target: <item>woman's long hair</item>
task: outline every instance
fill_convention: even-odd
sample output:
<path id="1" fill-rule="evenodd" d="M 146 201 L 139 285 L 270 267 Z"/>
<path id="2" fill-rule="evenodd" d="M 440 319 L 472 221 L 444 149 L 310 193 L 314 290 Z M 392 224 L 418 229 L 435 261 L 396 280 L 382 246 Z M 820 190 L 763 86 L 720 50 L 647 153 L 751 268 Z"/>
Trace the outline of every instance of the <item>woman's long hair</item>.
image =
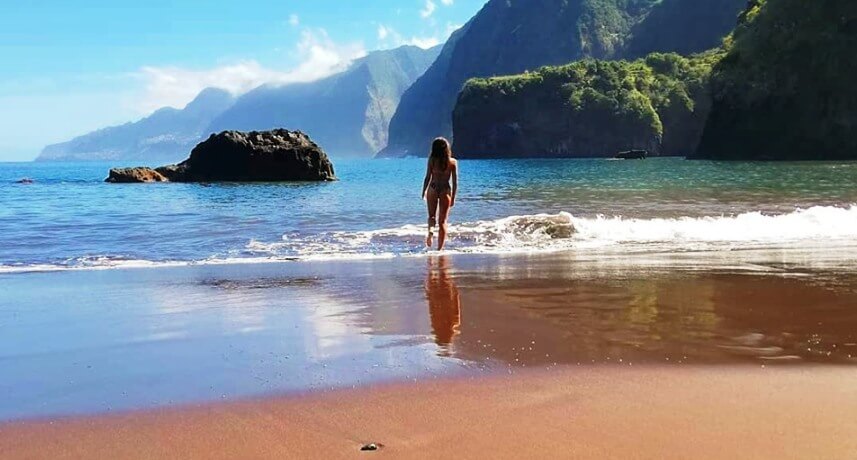
<path id="1" fill-rule="evenodd" d="M 449 166 L 452 155 L 450 144 L 446 138 L 438 137 L 433 141 L 430 156 L 430 163 L 432 169 L 445 171 Z"/>

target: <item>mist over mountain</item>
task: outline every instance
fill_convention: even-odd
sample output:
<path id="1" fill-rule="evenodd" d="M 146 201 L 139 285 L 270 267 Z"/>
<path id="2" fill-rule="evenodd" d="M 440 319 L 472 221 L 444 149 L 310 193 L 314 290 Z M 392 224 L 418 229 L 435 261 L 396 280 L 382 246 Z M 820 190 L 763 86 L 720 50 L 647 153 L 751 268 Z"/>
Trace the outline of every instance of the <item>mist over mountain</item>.
<path id="1" fill-rule="evenodd" d="M 163 108 L 138 121 L 101 129 L 75 138 L 67 142 L 50 145 L 44 148 L 36 161 L 137 161 L 147 163 L 171 162 L 187 156 L 188 153 L 206 133 L 206 129 L 216 115 L 220 114 L 235 102 L 235 98 L 227 91 L 208 87 L 183 109 Z"/>
<path id="2" fill-rule="evenodd" d="M 438 57 L 440 46 L 427 50 L 414 46 L 406 46 L 395 49 L 374 52 L 354 62 L 347 71 L 315 82 L 279 86 L 265 85 L 240 97 L 233 106 L 213 120 L 207 131 L 216 132 L 228 129 L 245 130 L 265 130 L 280 127 L 306 132 L 329 153 L 335 155 L 370 156 L 387 145 L 388 126 L 403 93 L 429 66 Z"/>
<path id="3" fill-rule="evenodd" d="M 739 13 L 745 4 L 743 0 L 490 0 L 467 25 L 456 33 L 445 45 L 440 57 L 404 95 L 390 126 L 389 146 L 378 156 L 393 157 L 423 155 L 428 141 L 437 135 L 452 136 L 452 113 L 458 95 L 466 81 L 475 77 L 515 74 L 547 65 L 558 65 L 585 58 L 616 59 L 659 51 L 695 52 L 704 50 L 719 42 L 732 28 Z"/>

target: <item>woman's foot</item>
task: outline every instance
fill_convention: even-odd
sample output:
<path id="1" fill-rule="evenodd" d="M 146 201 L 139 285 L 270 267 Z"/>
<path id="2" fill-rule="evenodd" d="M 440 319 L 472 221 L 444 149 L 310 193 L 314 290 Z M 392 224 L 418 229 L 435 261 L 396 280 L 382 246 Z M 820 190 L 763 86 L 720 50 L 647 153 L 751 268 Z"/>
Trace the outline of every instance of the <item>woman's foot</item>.
<path id="1" fill-rule="evenodd" d="M 431 248 L 433 245 L 433 233 L 430 231 L 429 230 L 426 240 L 426 247 Z"/>

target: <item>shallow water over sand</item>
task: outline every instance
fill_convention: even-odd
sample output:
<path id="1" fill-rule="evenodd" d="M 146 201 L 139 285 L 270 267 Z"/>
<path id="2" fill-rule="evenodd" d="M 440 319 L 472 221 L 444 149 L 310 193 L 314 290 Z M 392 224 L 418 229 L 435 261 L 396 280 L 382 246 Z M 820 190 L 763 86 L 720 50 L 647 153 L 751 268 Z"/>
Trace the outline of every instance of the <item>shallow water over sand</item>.
<path id="1" fill-rule="evenodd" d="M 521 257 L 465 256 L 366 261 L 210 266 L 0 275 L 0 395 L 0 419 L 101 412 L 355 386 L 390 380 L 419 380 L 447 375 L 468 375 L 567 365 L 611 364 L 620 366 L 745 364 L 756 366 L 823 364 L 857 365 L 857 262 L 846 254 L 790 250 L 624 256 L 587 258 L 572 254 Z"/>
<path id="2" fill-rule="evenodd" d="M 102 183 L 110 164 L 0 164 L 0 272 L 77 268 L 268 261 L 272 260 L 358 258 L 424 255 L 425 211 L 419 190 L 425 166 L 422 159 L 391 161 L 336 161 L 339 182 L 319 184 L 155 184 L 119 185 Z M 461 161 L 461 193 L 452 212 L 450 251 L 469 253 L 525 253 L 558 251 L 625 252 L 747 249 L 815 244 L 857 253 L 857 163 L 723 163 L 663 158 L 643 161 L 554 160 Z M 18 184 L 23 176 L 34 179 L 33 184 Z"/>

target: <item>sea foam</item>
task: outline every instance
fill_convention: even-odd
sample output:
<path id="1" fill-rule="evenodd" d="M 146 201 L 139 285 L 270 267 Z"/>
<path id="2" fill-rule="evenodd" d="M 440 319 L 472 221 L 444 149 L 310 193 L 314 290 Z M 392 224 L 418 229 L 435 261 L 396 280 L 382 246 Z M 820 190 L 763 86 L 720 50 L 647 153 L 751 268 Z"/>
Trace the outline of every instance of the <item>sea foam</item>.
<path id="1" fill-rule="evenodd" d="M 767 215 L 757 212 L 725 216 L 638 219 L 615 216 L 576 217 L 569 213 L 525 215 L 450 225 L 450 251 L 464 253 L 517 253 L 573 250 L 614 249 L 673 251 L 773 247 L 803 243 L 831 247 L 848 246 L 857 240 L 857 206 L 846 207 L 814 207 L 777 215 Z M 333 232 L 304 236 L 285 235 L 280 242 L 265 243 L 253 240 L 246 248 L 251 254 L 306 258 L 347 257 L 361 255 L 407 255 L 423 252 L 422 243 L 428 228 L 423 225 L 408 225 L 396 228 L 351 232 Z"/>
<path id="2" fill-rule="evenodd" d="M 857 204 L 844 207 L 818 206 L 782 214 L 745 213 L 731 216 L 688 217 L 643 219 L 612 216 L 576 217 L 569 213 L 523 215 L 455 224 L 449 227 L 450 239 L 447 252 L 454 254 L 518 254 L 572 251 L 595 255 L 607 252 L 611 254 L 651 252 L 720 251 L 793 247 L 852 252 L 857 256 Z M 277 262 L 309 260 L 371 259 L 401 257 L 418 257 L 432 254 L 424 246 L 426 225 L 406 225 L 400 227 L 363 231 L 338 231 L 304 235 L 287 233 L 278 241 L 269 242 L 252 240 L 244 247 L 235 249 L 225 256 L 213 256 L 204 260 L 174 261 L 123 260 L 107 256 L 77 258 L 58 264 L 0 265 L 0 273 L 6 273 L 76 269 L 97 269 Z"/>

